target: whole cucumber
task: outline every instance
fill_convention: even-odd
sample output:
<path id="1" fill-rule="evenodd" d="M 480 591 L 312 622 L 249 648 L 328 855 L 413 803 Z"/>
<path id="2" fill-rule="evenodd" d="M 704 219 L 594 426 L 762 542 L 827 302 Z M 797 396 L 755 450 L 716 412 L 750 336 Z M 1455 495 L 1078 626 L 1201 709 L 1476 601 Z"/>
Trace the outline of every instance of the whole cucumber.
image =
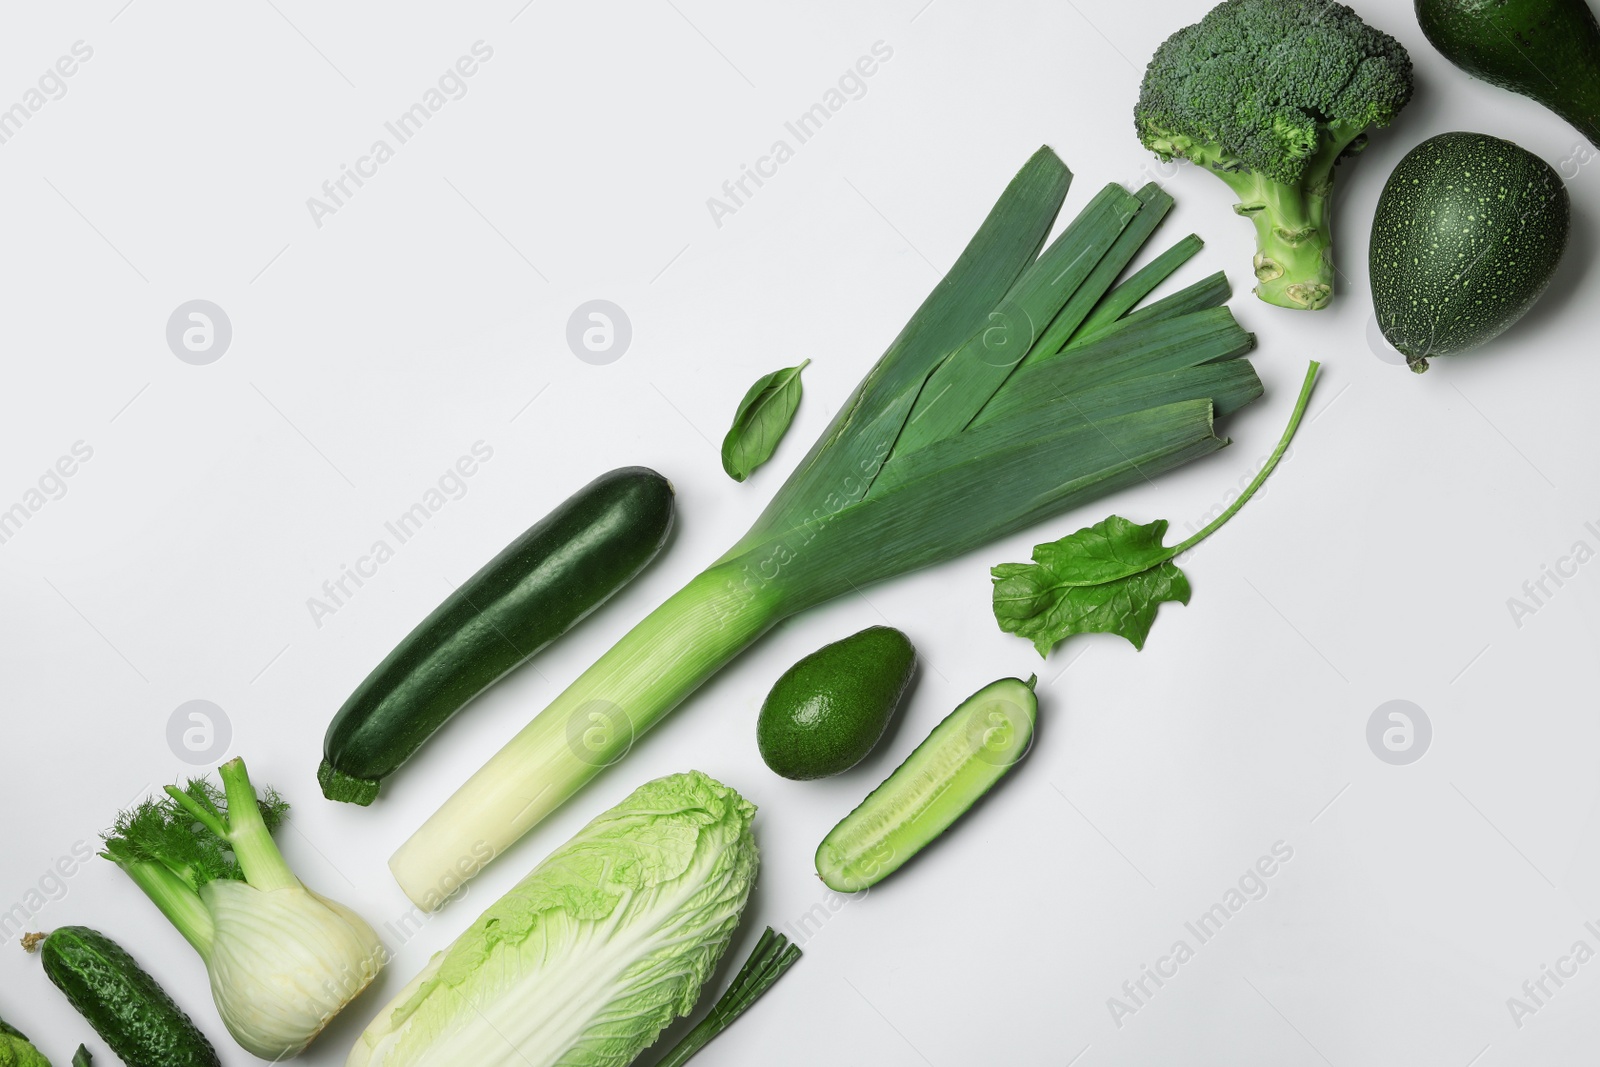
<path id="1" fill-rule="evenodd" d="M 640 466 L 612 470 L 588 484 L 512 542 L 421 621 L 363 681 L 336 714 L 328 728 L 318 778 L 328 799 L 367 805 L 377 796 L 381 781 L 396 770 L 451 716 L 509 671 L 523 663 L 604 602 L 644 568 L 664 545 L 674 520 L 673 486 L 657 472 Z"/>
<path id="2" fill-rule="evenodd" d="M 120 945 L 93 929 L 68 925 L 48 934 L 39 949 L 46 974 L 127 1067 L 221 1067 L 214 1048 L 187 1015 Z"/>
<path id="3" fill-rule="evenodd" d="M 1425 36 L 1448 60 L 1469 74 L 1538 101 L 1576 127 L 1593 144 L 1600 148 L 1600 25 L 1585 0 L 1416 0 L 1416 13 Z"/>

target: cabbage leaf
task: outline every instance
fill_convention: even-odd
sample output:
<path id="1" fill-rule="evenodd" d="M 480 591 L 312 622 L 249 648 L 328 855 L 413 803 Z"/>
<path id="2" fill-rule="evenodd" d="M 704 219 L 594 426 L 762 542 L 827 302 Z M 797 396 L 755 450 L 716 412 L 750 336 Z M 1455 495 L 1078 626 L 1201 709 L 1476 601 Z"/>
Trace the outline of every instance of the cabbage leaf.
<path id="1" fill-rule="evenodd" d="M 650 781 L 583 829 L 486 911 L 451 946 L 439 953 L 381 1013 L 357 1042 L 346 1067 L 410 1067 L 469 1064 L 479 1067 L 626 1067 L 675 1017 L 688 1014 L 735 930 L 757 871 L 757 851 L 750 825 L 756 808 L 734 790 L 697 771 Z"/>

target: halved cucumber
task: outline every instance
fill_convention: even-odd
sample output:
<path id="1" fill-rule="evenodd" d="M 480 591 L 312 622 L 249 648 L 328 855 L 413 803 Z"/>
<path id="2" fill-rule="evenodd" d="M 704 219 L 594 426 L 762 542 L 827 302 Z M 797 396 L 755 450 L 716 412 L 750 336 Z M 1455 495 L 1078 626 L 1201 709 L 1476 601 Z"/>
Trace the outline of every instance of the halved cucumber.
<path id="1" fill-rule="evenodd" d="M 826 885 L 838 892 L 852 892 L 868 888 L 892 873 L 956 821 L 1024 756 L 1031 745 L 1037 714 L 1034 677 L 1025 682 L 1014 678 L 1001 679 L 981 689 L 945 718 L 898 769 L 835 827 L 820 844 L 815 858 L 818 874 Z"/>

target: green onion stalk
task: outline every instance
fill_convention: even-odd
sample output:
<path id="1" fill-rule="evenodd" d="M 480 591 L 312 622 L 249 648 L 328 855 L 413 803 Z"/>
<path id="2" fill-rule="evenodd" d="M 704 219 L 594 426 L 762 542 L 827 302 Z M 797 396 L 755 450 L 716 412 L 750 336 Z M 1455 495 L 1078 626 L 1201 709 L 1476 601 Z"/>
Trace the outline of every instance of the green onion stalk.
<path id="1" fill-rule="evenodd" d="M 946 560 L 1222 448 L 1213 422 L 1258 398 L 1263 389 L 1245 354 L 1255 345 L 1224 304 L 1232 292 L 1218 273 L 1150 304 L 1143 299 L 1202 248 L 1192 234 L 1126 278 L 1126 270 L 1173 204 L 1154 183 L 1132 194 L 1114 183 L 1099 191 L 1046 248 L 1072 175 L 1051 150 L 1043 147 L 1015 177 L 956 263 L 885 352 L 744 537 L 634 628 L 473 775 L 391 858 L 390 869 L 413 902 L 433 910 L 602 770 L 623 758 L 636 740 L 776 623 L 800 611 L 881 580 Z"/>

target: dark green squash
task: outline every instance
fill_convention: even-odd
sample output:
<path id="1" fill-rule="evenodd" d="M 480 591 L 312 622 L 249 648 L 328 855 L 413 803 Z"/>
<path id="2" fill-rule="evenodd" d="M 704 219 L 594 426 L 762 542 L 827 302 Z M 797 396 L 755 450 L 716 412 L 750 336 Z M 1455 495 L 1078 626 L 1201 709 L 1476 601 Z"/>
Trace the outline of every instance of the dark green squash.
<path id="1" fill-rule="evenodd" d="M 591 482 L 518 537 L 422 620 L 355 690 L 329 724 L 318 779 L 328 799 L 367 805 L 377 796 L 381 780 L 390 775 L 459 709 L 582 619 L 638 574 L 660 551 L 674 522 L 674 492 L 668 480 L 649 468 L 633 467 L 612 470 Z"/>
<path id="2" fill-rule="evenodd" d="M 1369 256 L 1370 278 L 1377 321 L 1388 341 L 1405 356 L 1412 371 L 1426 371 L 1429 359 L 1481 345 L 1509 328 L 1533 305 L 1549 283 L 1566 245 L 1570 221 L 1569 196 L 1558 175 L 1545 161 L 1508 141 L 1482 134 L 1455 132 L 1430 138 L 1403 158 L 1387 181 L 1375 212 Z"/>

